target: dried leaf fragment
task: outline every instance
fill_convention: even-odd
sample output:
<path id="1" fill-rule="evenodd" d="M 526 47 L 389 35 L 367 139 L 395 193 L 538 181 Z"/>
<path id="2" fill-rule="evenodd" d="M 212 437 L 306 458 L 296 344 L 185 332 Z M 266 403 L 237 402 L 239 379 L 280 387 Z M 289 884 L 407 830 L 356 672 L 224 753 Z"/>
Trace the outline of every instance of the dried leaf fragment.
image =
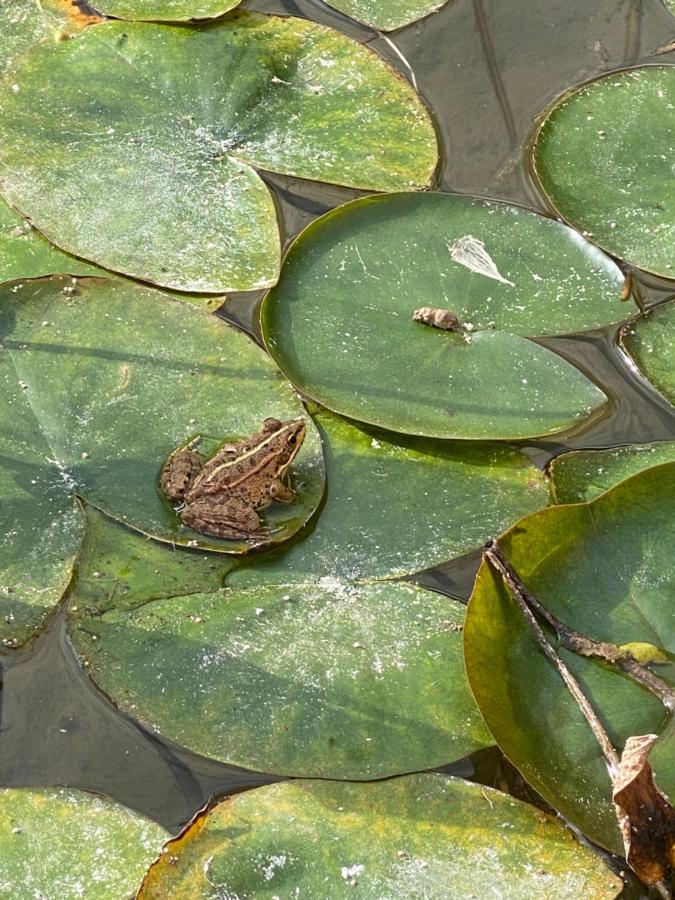
<path id="1" fill-rule="evenodd" d="M 627 862 L 645 884 L 653 885 L 669 877 L 675 865 L 675 812 L 666 795 L 657 787 L 647 758 L 657 739 L 656 734 L 629 737 L 625 745 L 618 768 L 613 776 L 613 798 L 616 812 L 623 838 Z"/>
<path id="2" fill-rule="evenodd" d="M 515 286 L 513 282 L 503 277 L 487 250 L 483 241 L 471 235 L 465 235 L 448 245 L 452 260 L 464 266 L 474 272 L 508 285 Z"/>
<path id="3" fill-rule="evenodd" d="M 432 327 L 447 331 L 457 331 L 461 326 L 458 317 L 448 310 L 437 308 L 423 307 L 416 310 L 413 314 L 413 320 Z"/>

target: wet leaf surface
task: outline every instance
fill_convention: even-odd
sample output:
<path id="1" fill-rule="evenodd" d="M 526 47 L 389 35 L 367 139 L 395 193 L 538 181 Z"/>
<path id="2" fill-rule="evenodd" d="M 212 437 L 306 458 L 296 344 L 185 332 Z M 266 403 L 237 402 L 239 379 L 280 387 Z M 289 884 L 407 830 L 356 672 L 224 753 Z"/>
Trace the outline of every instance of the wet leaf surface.
<path id="1" fill-rule="evenodd" d="M 629 262 L 667 278 L 675 278 L 672 249 L 675 232 L 675 198 L 670 160 L 675 130 L 670 112 L 675 99 L 675 70 L 670 66 L 647 66 L 622 72 L 614 72 L 568 94 L 551 110 L 538 135 L 534 150 L 535 169 L 541 184 L 554 206 L 567 221 L 609 252 Z"/>
<path id="2" fill-rule="evenodd" d="M 393 435 L 359 427 L 325 411 L 313 415 L 322 435 L 327 469 L 328 494 L 313 532 L 272 558 L 251 558 L 251 566 L 231 573 L 227 583 L 237 585 L 302 582 L 324 576 L 348 580 L 388 578 L 413 573 L 474 549 L 521 516 L 549 502 L 548 484 L 543 474 L 518 451 L 496 445 L 450 444 L 439 441 L 396 438 L 400 443 L 392 443 Z"/>
<path id="3" fill-rule="evenodd" d="M 590 503 L 550 508 L 523 519 L 498 541 L 502 550 L 531 593 L 557 618 L 588 637 L 621 645 L 643 642 L 673 659 L 672 601 L 673 563 L 672 553 L 675 494 L 675 463 L 652 468 L 625 480 Z M 501 579 L 483 562 L 470 602 L 465 631 L 465 657 L 470 684 L 481 710 L 500 747 L 533 786 L 548 801 L 598 843 L 621 853 L 622 844 L 611 799 L 611 782 L 594 736 L 552 665 L 540 651 L 526 623 Z M 581 684 L 617 749 L 632 735 L 654 733 L 660 737 L 650 757 L 660 788 L 672 797 L 675 792 L 675 742 L 671 720 L 656 697 L 616 670 L 560 649 L 560 654 Z M 656 662 L 652 670 L 668 683 L 675 683 L 673 662 Z"/>
<path id="4" fill-rule="evenodd" d="M 443 7 L 448 0 L 326 0 L 328 5 L 376 30 L 391 31 L 402 27 L 423 18 Z"/>
<path id="5" fill-rule="evenodd" d="M 618 300 L 624 279 L 615 264 L 564 226 L 519 208 L 446 194 L 398 194 L 354 201 L 322 217 L 303 232 L 290 249 L 279 285 L 267 294 L 262 311 L 263 334 L 269 351 L 292 382 L 322 404 L 349 417 L 400 432 L 445 438 L 508 439 L 555 432 L 576 424 L 604 402 L 604 394 L 567 361 L 527 338 L 596 328 L 635 313 L 635 307 Z M 419 307 L 448 308 L 459 320 L 461 328 L 454 334 L 412 320 Z"/>
<path id="6" fill-rule="evenodd" d="M 644 470 L 663 463 L 675 461 L 675 441 L 631 445 L 604 450 L 588 450 L 565 453 L 553 460 L 550 469 L 556 503 L 573 503 L 589 501 L 616 485 L 624 479 Z"/>
<path id="7" fill-rule="evenodd" d="M 656 307 L 643 318 L 624 329 L 622 336 L 623 346 L 633 358 L 643 373 L 670 403 L 675 405 L 675 303 L 670 302 Z"/>
<path id="8" fill-rule="evenodd" d="M 386 583 L 354 587 L 327 576 L 306 584 L 272 585 L 171 598 L 147 603 L 135 610 L 115 609 L 90 617 L 85 609 L 71 616 L 69 627 L 72 642 L 93 681 L 123 710 L 165 736 L 201 754 L 230 763 L 277 774 L 369 779 L 446 764 L 491 743 L 466 685 L 461 650 L 462 605 L 410 585 Z"/>
<path id="9" fill-rule="evenodd" d="M 138 888 L 148 865 L 157 855 L 168 834 L 164 829 L 109 799 L 72 789 L 4 789 L 0 790 L 0 890 L 6 897 L 57 898 L 71 900 L 84 896 L 93 900 L 115 900 L 132 895 Z"/>
<path id="10" fill-rule="evenodd" d="M 218 16 L 238 6 L 241 0 L 98 0 L 97 8 L 107 15 L 133 21 L 184 21 L 206 19 Z"/>
<path id="11" fill-rule="evenodd" d="M 55 278 L 0 288 L 0 327 L 3 344 L 2 354 L 4 445 L 10 448 L 3 471 L 17 502 L 13 507 L 3 506 L 9 525 L 20 529 L 9 564 L 25 558 L 27 544 L 50 537 L 33 508 L 55 492 L 59 503 L 71 509 L 70 495 L 75 491 L 113 517 L 145 533 L 168 542 L 241 553 L 255 545 L 284 541 L 301 527 L 319 505 L 324 487 L 323 458 L 318 434 L 309 421 L 307 437 L 292 471 L 298 494 L 293 504 L 274 504 L 263 513 L 266 527 L 249 542 L 220 540 L 201 535 L 181 525 L 177 514 L 158 488 L 158 477 L 165 459 L 178 446 L 196 435 L 203 435 L 199 448 L 209 457 L 221 442 L 254 434 L 268 415 L 284 420 L 304 415 L 303 407 L 266 356 L 250 339 L 213 316 L 146 288 L 110 280 Z M 62 529 L 55 529 L 57 546 L 62 540 Z"/>
<path id="12" fill-rule="evenodd" d="M 0 5 L 0 31 L 2 38 L 0 45 L 0 73 L 23 53 L 37 43 L 44 41 L 52 41 L 61 35 L 65 37 L 76 33 L 96 19 L 94 15 L 82 11 L 75 0 L 9 0 L 4 0 Z"/>
<path id="13" fill-rule="evenodd" d="M 0 101 L 0 188 L 4 196 L 60 247 L 115 271 L 178 290 L 212 292 L 255 289 L 276 283 L 279 265 L 279 237 L 273 198 L 253 167 L 374 190 L 426 187 L 436 164 L 436 139 L 429 115 L 410 85 L 371 51 L 336 32 L 308 21 L 237 12 L 209 27 L 179 27 L 110 21 L 89 28 L 66 43 L 41 43 L 15 63 L 6 80 L 17 87 L 2 91 Z"/>
<path id="14" fill-rule="evenodd" d="M 172 843 L 148 874 L 138 900 L 169 898 L 192 900 L 209 896 L 266 898 L 300 896 L 343 898 L 355 896 L 401 900 L 414 897 L 442 900 L 451 897 L 503 896 L 506 885 L 509 898 L 615 898 L 622 884 L 589 849 L 581 847 L 561 825 L 539 811 L 490 788 L 438 775 L 417 775 L 372 785 L 334 784 L 301 781 L 262 788 L 221 802 Z"/>

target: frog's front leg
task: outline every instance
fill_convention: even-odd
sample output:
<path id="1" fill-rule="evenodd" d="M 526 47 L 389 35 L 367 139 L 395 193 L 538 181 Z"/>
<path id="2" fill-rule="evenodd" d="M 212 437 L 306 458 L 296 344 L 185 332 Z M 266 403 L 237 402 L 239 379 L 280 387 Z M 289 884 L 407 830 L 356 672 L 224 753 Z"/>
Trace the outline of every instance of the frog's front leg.
<path id="1" fill-rule="evenodd" d="M 181 519 L 183 523 L 204 534 L 227 539 L 245 538 L 261 528 L 261 520 L 254 508 L 243 499 L 226 494 L 209 495 L 187 503 L 180 513 Z"/>
<path id="2" fill-rule="evenodd" d="M 191 448 L 196 441 L 192 441 L 188 444 L 181 446 L 171 454 L 164 465 L 160 477 L 160 485 L 165 495 L 172 501 L 183 501 L 195 478 L 204 465 L 202 457 Z"/>
<path id="3" fill-rule="evenodd" d="M 297 493 L 291 488 L 284 484 L 281 478 L 275 478 L 270 484 L 268 491 L 271 499 L 275 501 L 279 501 L 289 503 L 293 501 Z"/>

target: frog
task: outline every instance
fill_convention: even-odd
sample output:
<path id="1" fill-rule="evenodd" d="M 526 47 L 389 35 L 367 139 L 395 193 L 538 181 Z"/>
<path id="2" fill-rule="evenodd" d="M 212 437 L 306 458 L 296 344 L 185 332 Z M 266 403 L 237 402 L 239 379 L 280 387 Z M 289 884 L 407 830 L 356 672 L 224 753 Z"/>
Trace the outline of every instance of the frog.
<path id="1" fill-rule="evenodd" d="M 291 503 L 297 494 L 286 482 L 289 470 L 302 446 L 306 433 L 305 419 L 296 419 L 283 422 L 275 418 L 266 418 L 260 431 L 237 443 L 225 443 L 211 458 L 206 459 L 194 449 L 200 436 L 180 446 L 170 454 L 160 473 L 160 487 L 167 498 L 174 502 L 182 523 L 201 533 L 218 538 L 253 540 L 262 532 L 263 524 L 258 512 L 276 501 Z"/>

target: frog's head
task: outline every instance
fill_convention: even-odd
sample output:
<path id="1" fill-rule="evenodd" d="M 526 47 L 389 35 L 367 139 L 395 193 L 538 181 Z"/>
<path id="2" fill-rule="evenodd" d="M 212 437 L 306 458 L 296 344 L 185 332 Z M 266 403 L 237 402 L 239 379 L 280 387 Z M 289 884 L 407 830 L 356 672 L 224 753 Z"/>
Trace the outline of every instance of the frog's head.
<path id="1" fill-rule="evenodd" d="M 269 446 L 273 448 L 277 464 L 277 476 L 283 476 L 291 466 L 303 444 L 306 433 L 306 423 L 304 419 L 291 420 L 284 422 L 274 419 L 266 419 L 263 425 L 263 431 L 269 434 Z"/>

